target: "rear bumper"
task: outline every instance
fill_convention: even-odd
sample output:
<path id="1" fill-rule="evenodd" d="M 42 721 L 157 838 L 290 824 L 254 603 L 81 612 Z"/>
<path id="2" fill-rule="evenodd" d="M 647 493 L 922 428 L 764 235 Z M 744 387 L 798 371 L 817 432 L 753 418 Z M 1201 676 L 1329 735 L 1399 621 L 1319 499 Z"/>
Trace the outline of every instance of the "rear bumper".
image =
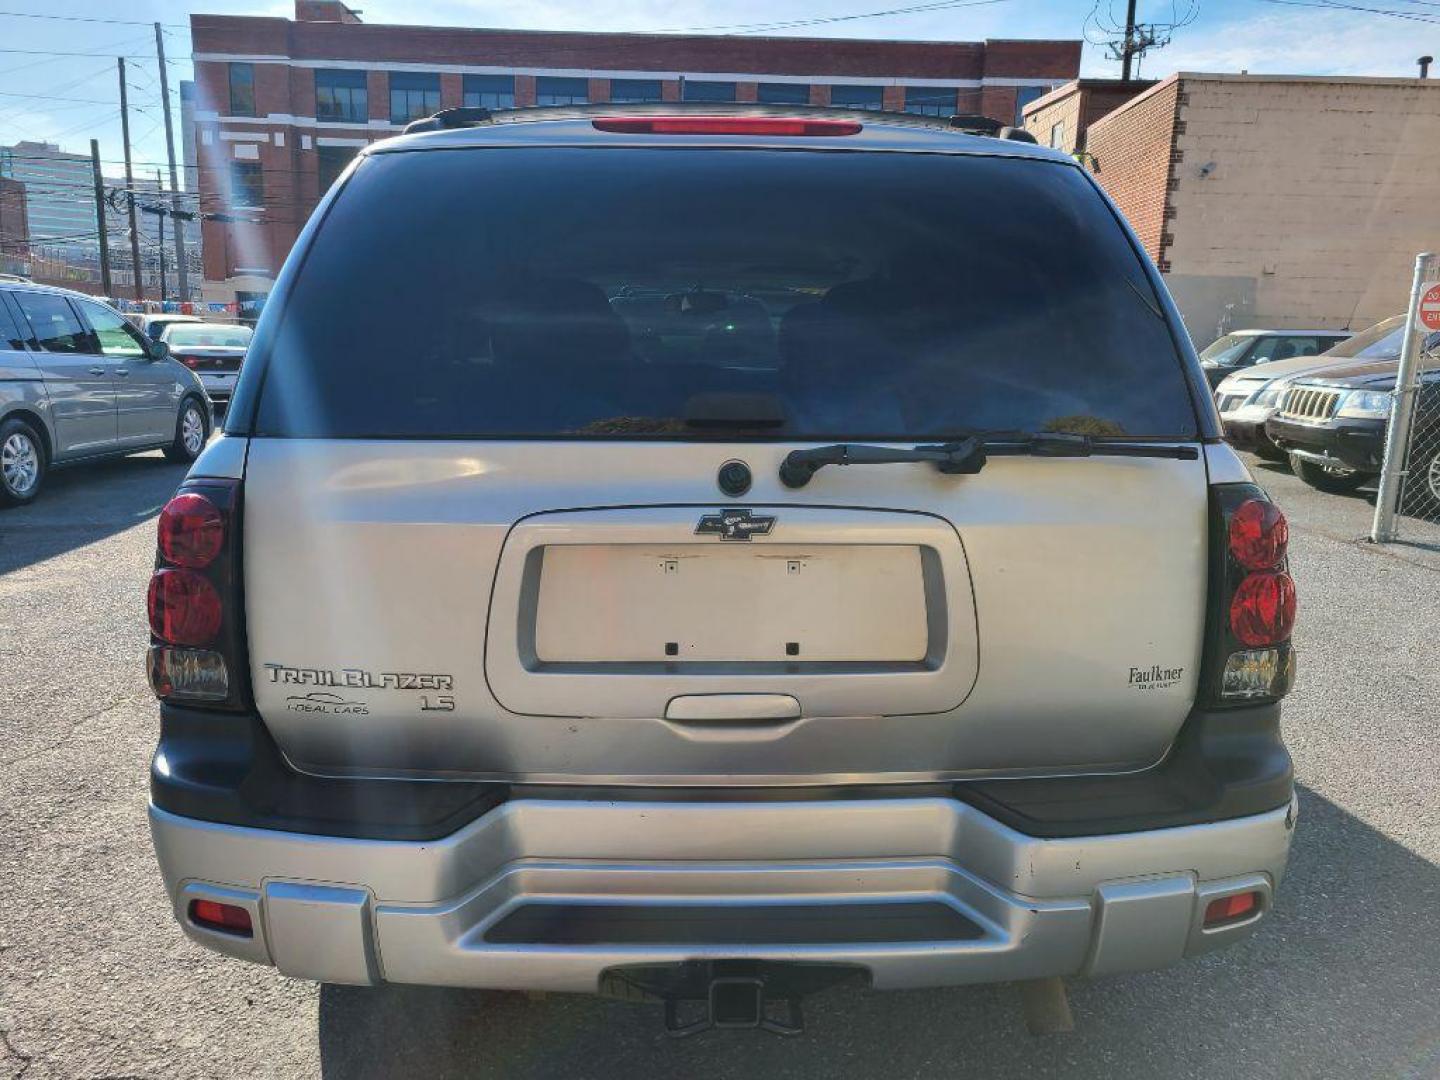
<path id="1" fill-rule="evenodd" d="M 167 889 L 185 933 L 208 947 L 309 979 L 352 984 L 396 983 L 592 992 L 610 968 L 714 959 L 845 964 L 863 969 L 877 988 L 923 987 L 1151 969 L 1238 940 L 1264 919 L 1285 866 L 1295 815 L 1294 802 L 1267 812 L 1212 824 L 1104 836 L 1046 840 L 1030 837 L 955 799 L 919 798 L 793 802 L 626 802 L 524 798 L 505 802 L 439 841 L 403 842 L 317 836 L 203 822 L 150 807 L 151 833 Z M 191 900 L 238 904 L 250 911 L 255 936 L 243 939 L 196 926 L 187 916 Z M 1263 897 L 1258 913 L 1239 923 L 1206 932 L 1200 922 L 1209 900 L 1252 889 Z"/>
<path id="2" fill-rule="evenodd" d="M 1332 465 L 1366 473 L 1379 473 L 1382 463 L 1386 426 L 1383 420 L 1332 420 L 1323 424 L 1309 424 L 1290 421 L 1275 415 L 1265 422 L 1265 433 L 1280 450 L 1296 453 L 1319 464 Z"/>
<path id="3" fill-rule="evenodd" d="M 1264 918 L 1285 863 L 1294 817 L 1291 763 L 1279 736 L 1279 705 L 1192 713 L 1164 762 L 1140 773 L 885 787 L 586 789 L 513 784 L 319 778 L 292 771 L 257 717 L 166 707 L 151 776 L 151 833 L 175 914 L 190 937 L 212 948 L 312 979 L 592 991 L 607 968 L 711 958 L 822 962 L 859 965 L 878 987 L 930 986 L 1152 968 L 1239 939 Z M 191 924 L 187 910 L 195 898 L 238 904 L 251 911 L 255 937 L 235 938 Z M 1253 888 L 1265 899 L 1255 918 L 1215 932 L 1199 929 L 1209 899 Z"/>

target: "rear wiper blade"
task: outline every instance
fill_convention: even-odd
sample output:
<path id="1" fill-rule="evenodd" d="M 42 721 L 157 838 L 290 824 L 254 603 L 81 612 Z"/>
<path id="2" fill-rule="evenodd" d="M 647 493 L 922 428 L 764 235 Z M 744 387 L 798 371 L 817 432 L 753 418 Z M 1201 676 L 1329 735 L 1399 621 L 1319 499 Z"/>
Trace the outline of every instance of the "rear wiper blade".
<path id="1" fill-rule="evenodd" d="M 970 436 L 958 441 L 935 445 L 922 445 L 907 449 L 861 444 L 836 444 L 789 452 L 778 471 L 782 483 L 791 488 L 805 487 L 818 470 L 827 465 L 840 465 L 933 462 L 939 472 L 950 474 L 974 474 L 979 472 L 991 456 L 1087 457 L 1098 456 L 1160 458 L 1196 460 L 1199 449 L 1188 445 L 1097 441 L 1086 435 L 1059 433 L 1019 433 L 1013 436 L 987 437 Z"/>
<path id="2" fill-rule="evenodd" d="M 837 444 L 790 452 L 782 462 L 779 473 L 782 483 L 791 488 L 804 487 L 818 470 L 827 465 L 879 464 L 933 461 L 939 471 L 951 474 L 977 474 L 986 462 L 985 446 L 978 438 L 969 437 L 959 441 L 938 445 L 924 445 L 906 449 L 860 444 Z"/>
<path id="3" fill-rule="evenodd" d="M 1089 435 L 1055 432 L 1044 432 L 988 437 L 983 443 L 988 456 L 1029 456 L 1074 457 L 1102 456 L 1196 460 L 1199 455 L 1198 448 L 1192 445 L 1097 440 Z"/>

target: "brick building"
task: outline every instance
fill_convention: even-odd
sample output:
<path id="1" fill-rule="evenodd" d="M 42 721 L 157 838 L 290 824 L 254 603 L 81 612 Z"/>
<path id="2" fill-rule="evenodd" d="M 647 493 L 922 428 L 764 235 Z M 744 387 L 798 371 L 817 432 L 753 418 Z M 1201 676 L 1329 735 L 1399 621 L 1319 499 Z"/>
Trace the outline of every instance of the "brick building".
<path id="1" fill-rule="evenodd" d="M 1024 106 L 1022 111 L 1024 126 L 1042 144 L 1074 154 L 1085 151 L 1085 138 L 1089 125 L 1155 84 L 1155 80 L 1077 79 L 1063 85 Z"/>
<path id="2" fill-rule="evenodd" d="M 296 18 L 191 16 L 196 88 L 194 118 L 202 208 L 243 220 L 204 222 L 204 298 L 227 301 L 262 297 L 318 198 L 362 145 L 396 134 L 409 119 L 457 106 L 517 107 L 612 101 L 753 101 L 912 111 L 931 114 L 980 113 L 1017 125 L 1024 105 L 1078 75 L 1080 41 L 927 42 L 516 31 L 363 24 L 356 13 L 334 0 L 296 0 Z"/>
<path id="3" fill-rule="evenodd" d="M 26 187 L 24 183 L 0 175 L 0 272 L 24 272 L 29 255 L 29 231 Z"/>
<path id="4" fill-rule="evenodd" d="M 1397 78 L 1269 76 L 1178 73 L 1151 87 L 1087 126 L 1087 163 L 1128 219 L 1167 280 L 1196 343 L 1203 346 L 1224 332 L 1248 326 L 1362 328 L 1405 308 L 1416 252 L 1440 250 L 1440 81 Z"/>

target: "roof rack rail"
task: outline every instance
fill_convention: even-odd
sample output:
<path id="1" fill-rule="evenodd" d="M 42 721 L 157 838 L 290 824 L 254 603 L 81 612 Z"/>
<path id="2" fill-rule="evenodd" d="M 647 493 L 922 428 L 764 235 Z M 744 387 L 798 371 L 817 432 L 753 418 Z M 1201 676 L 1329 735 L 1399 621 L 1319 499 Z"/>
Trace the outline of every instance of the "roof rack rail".
<path id="1" fill-rule="evenodd" d="M 947 123 L 949 127 L 963 130 L 968 133 L 995 136 L 1001 131 L 1003 126 L 1001 122 L 987 116 L 979 114 L 956 114 L 949 117 Z"/>
<path id="2" fill-rule="evenodd" d="M 466 128 L 490 122 L 493 118 L 491 111 L 483 107 L 459 107 L 442 110 L 432 115 L 409 122 L 403 130 L 403 134 L 431 131 Z"/>
<path id="3" fill-rule="evenodd" d="M 752 103 L 651 102 L 647 103 L 592 103 L 575 106 L 535 106 L 493 110 L 481 107 L 449 108 L 408 123 L 403 130 L 404 134 L 470 128 L 486 124 L 505 124 L 539 120 L 579 119 L 606 116 L 739 115 L 755 115 L 785 117 L 807 116 L 854 120 L 863 123 L 880 122 L 920 127 L 942 127 L 968 134 L 1035 144 L 1036 138 L 1023 128 L 1008 126 L 991 117 L 978 114 L 956 114 L 947 118 L 920 114 L 850 109 L 842 107 L 803 105 L 768 105 Z"/>

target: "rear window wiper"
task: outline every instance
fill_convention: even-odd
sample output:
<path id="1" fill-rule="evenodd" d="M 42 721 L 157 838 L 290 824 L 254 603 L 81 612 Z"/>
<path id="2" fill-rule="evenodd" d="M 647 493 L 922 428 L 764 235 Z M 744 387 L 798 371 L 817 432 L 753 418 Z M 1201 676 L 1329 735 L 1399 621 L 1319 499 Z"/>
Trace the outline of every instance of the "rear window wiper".
<path id="1" fill-rule="evenodd" d="M 994 437 L 970 436 L 958 441 L 935 445 L 922 445 L 907 449 L 861 444 L 836 444 L 790 452 L 781 464 L 779 477 L 788 488 L 804 487 L 817 471 L 827 465 L 877 464 L 933 461 L 938 471 L 949 474 L 977 474 L 991 456 L 1089 457 L 1096 456 L 1163 458 L 1194 461 L 1198 456 L 1198 448 L 1186 445 L 1098 441 L 1087 435 L 1060 433 L 1021 433 Z"/>

